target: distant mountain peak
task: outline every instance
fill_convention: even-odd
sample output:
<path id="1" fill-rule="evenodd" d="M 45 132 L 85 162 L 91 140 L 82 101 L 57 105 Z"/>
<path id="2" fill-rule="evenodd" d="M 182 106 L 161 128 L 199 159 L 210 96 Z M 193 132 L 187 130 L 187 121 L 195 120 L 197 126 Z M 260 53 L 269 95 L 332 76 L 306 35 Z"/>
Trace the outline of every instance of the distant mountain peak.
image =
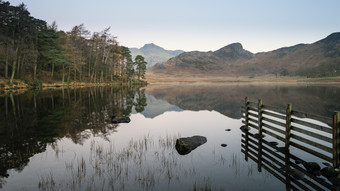
<path id="1" fill-rule="evenodd" d="M 147 43 L 149 44 L 145 44 L 141 49 L 142 50 L 154 49 L 158 49 L 165 50 L 165 49 L 153 43 Z"/>
<path id="2" fill-rule="evenodd" d="M 325 38 L 319 41 L 319 42 L 328 43 L 333 43 L 339 41 L 340 41 L 340 32 L 336 32 L 334 33 L 333 33 L 329 35 Z"/>
<path id="3" fill-rule="evenodd" d="M 241 49 L 242 51 L 243 47 L 242 44 L 238 42 L 234 43 L 233 43 L 226 46 L 220 49 L 230 48 L 228 49 L 239 50 Z"/>
<path id="4" fill-rule="evenodd" d="M 171 58 L 180 54 L 184 52 L 185 51 L 179 50 L 166 50 L 163 48 L 153 43 L 150 43 L 146 44 L 142 47 L 138 49 L 139 48 L 130 48 L 131 54 L 134 59 L 137 55 L 141 55 L 144 57 L 148 64 L 147 63 L 147 68 L 149 68 L 158 63 L 166 61 Z"/>
<path id="5" fill-rule="evenodd" d="M 243 48 L 242 44 L 237 42 L 238 43 L 233 43 L 226 46 L 214 52 L 216 53 L 216 54 L 221 56 L 226 57 L 233 59 L 244 58 L 251 58 L 253 57 L 253 53 L 249 52 L 244 49 Z"/>

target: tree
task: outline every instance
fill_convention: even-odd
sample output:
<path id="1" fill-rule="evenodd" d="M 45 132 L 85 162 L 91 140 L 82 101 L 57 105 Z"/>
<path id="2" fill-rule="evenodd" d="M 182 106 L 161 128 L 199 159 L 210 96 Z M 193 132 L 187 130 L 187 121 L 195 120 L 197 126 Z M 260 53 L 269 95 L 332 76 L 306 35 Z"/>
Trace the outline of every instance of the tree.
<path id="1" fill-rule="evenodd" d="M 133 63 L 131 53 L 128 47 L 122 46 L 120 48 L 122 56 L 123 64 L 125 67 L 125 72 L 126 78 L 131 79 L 133 76 L 135 71 L 134 68 L 134 61 Z"/>
<path id="2" fill-rule="evenodd" d="M 117 80 L 123 83 L 128 83 L 136 76 L 140 79 L 145 79 L 146 63 L 144 58 L 140 56 L 136 58 L 136 62 L 133 62 L 129 48 L 119 45 L 115 37 L 109 33 L 110 27 L 106 28 L 99 32 L 90 33 L 82 24 L 74 26 L 69 32 L 58 31 L 56 21 L 49 25 L 45 21 L 32 17 L 24 4 L 16 6 L 11 6 L 9 2 L 0 1 L 0 75 L 9 80 L 12 85 L 14 78 L 21 79 L 26 81 L 39 79 L 42 80 L 49 80 L 59 78 L 64 83 L 66 75 L 69 81 L 82 81 L 85 79 L 90 82 L 101 82 Z"/>
<path id="3" fill-rule="evenodd" d="M 139 55 L 137 55 L 135 59 L 136 70 L 138 78 L 138 80 L 143 79 L 145 79 L 146 68 L 147 62 L 145 61 L 143 56 Z"/>

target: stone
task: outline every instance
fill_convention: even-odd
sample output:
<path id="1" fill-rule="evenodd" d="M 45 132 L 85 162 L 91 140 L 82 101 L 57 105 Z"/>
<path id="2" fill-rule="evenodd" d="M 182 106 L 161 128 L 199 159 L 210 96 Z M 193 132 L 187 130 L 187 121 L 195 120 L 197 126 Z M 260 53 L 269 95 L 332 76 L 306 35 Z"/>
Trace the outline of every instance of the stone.
<path id="1" fill-rule="evenodd" d="M 290 170 L 289 174 L 295 178 L 295 179 L 299 180 L 304 178 L 305 176 L 305 174 L 297 169 L 294 169 Z"/>
<path id="2" fill-rule="evenodd" d="M 268 143 L 272 146 L 277 146 L 279 144 L 277 142 L 273 141 L 272 141 Z"/>
<path id="3" fill-rule="evenodd" d="M 111 122 L 115 124 L 122 123 L 129 123 L 131 121 L 129 117 L 123 116 L 112 116 L 111 118 Z"/>
<path id="4" fill-rule="evenodd" d="M 231 129 L 225 129 L 225 131 L 231 131 Z"/>
<path id="5" fill-rule="evenodd" d="M 312 173 L 318 171 L 320 171 L 321 168 L 320 165 L 315 162 L 306 162 L 308 163 L 304 163 L 303 165 L 307 171 Z"/>
<path id="6" fill-rule="evenodd" d="M 222 147 L 226 147 L 228 145 L 226 144 L 221 144 Z"/>
<path id="7" fill-rule="evenodd" d="M 263 135 L 261 135 L 257 133 L 255 135 L 254 133 L 254 138 L 259 139 L 260 138 L 264 138 L 266 136 L 262 134 Z"/>
<path id="8" fill-rule="evenodd" d="M 332 165 L 331 164 L 326 162 L 321 163 L 328 167 Z"/>
<path id="9" fill-rule="evenodd" d="M 340 173 L 333 168 L 334 167 L 328 166 L 324 168 L 321 170 L 322 175 L 326 177 L 327 178 L 333 177 L 337 177 L 339 174 Z"/>
<path id="10" fill-rule="evenodd" d="M 242 132 L 246 132 L 250 130 L 250 127 L 245 125 L 244 125 L 240 127 L 240 129 Z"/>
<path id="11" fill-rule="evenodd" d="M 188 137 L 180 138 L 176 140 L 176 144 L 175 147 L 177 151 L 180 155 L 185 155 L 189 153 L 193 150 L 197 148 L 199 146 L 207 142 L 207 138 L 202 136 L 191 136 L 193 137 Z"/>

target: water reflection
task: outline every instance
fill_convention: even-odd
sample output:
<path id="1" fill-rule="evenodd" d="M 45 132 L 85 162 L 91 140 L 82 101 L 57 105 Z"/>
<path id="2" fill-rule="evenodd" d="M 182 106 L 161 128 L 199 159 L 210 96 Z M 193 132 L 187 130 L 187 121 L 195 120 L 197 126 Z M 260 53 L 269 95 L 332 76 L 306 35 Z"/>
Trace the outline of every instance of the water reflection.
<path id="1" fill-rule="evenodd" d="M 112 87 L 108 88 L 100 87 L 73 89 L 64 89 L 52 91 L 44 91 L 40 92 L 34 91 L 27 92 L 24 94 L 16 95 L 10 94 L 0 97 L 0 111 L 4 111 L 4 115 L 0 115 L 0 177 L 8 177 L 8 169 L 14 169 L 21 172 L 29 162 L 29 158 L 37 154 L 45 151 L 47 144 L 52 143 L 63 137 L 69 137 L 74 143 L 83 144 L 86 139 L 91 136 L 87 133 L 83 133 L 84 130 L 89 129 L 93 135 L 105 137 L 115 131 L 117 124 L 111 124 L 110 120 L 112 115 L 122 115 L 127 116 L 131 113 L 133 106 L 139 111 L 143 111 L 146 105 L 146 100 L 144 91 L 139 88 L 125 87 Z"/>
<path id="2" fill-rule="evenodd" d="M 245 97 L 247 96 L 253 100 L 261 99 L 269 105 L 285 107 L 287 103 L 291 103 L 296 110 L 305 111 L 319 115 L 332 117 L 333 111 L 340 110 L 340 104 L 339 100 L 340 94 L 340 85 L 312 85 L 304 84 L 300 85 L 284 84 L 268 84 L 264 85 L 248 84 L 199 84 L 183 85 L 179 84 L 177 85 L 165 85 L 161 86 L 157 85 L 148 87 L 146 92 L 158 99 L 165 100 L 171 104 L 186 110 L 192 110 L 196 111 L 201 110 L 214 110 L 234 119 L 240 119 L 241 117 L 240 107 Z"/>
<path id="3" fill-rule="evenodd" d="M 0 186 L 6 185 L 5 180 L 12 181 L 7 187 L 15 186 L 14 180 L 30 182 L 17 175 L 21 173 L 27 174 L 34 173 L 43 165 L 42 169 L 53 168 L 55 178 L 58 174 L 63 178 L 65 167 L 70 170 L 68 180 L 72 180 L 76 167 L 91 169 L 100 176 L 96 177 L 95 183 L 103 183 L 106 187 L 111 185 L 108 178 L 104 184 L 101 178 L 105 173 L 100 174 L 103 169 L 109 170 L 116 167 L 112 166 L 107 167 L 102 165 L 116 165 L 111 161 L 123 153 L 123 149 L 131 149 L 135 151 L 130 155 L 137 158 L 126 159 L 120 172 L 128 175 L 116 177 L 115 181 L 122 181 L 118 185 L 125 185 L 127 190 L 136 188 L 147 189 L 159 188 L 164 190 L 177 189 L 207 188 L 238 190 L 249 190 L 257 186 L 263 190 L 278 189 L 279 182 L 268 172 L 257 173 L 254 169 L 255 163 L 244 163 L 241 151 L 241 132 L 239 128 L 241 124 L 241 106 L 246 95 L 254 100 L 260 98 L 269 105 L 284 106 L 288 103 L 292 103 L 295 109 L 321 115 L 331 116 L 334 110 L 340 110 L 340 104 L 338 100 L 340 90 L 338 86 L 259 85 L 235 84 L 230 85 L 192 84 L 193 85 L 149 86 L 145 88 L 129 87 L 107 87 L 35 91 L 31 91 L 21 95 L 9 94 L 0 97 L 0 131 L 0 180 Z M 195 136 L 200 135 L 207 137 L 208 142 L 184 157 L 180 157 L 174 149 L 174 138 Z M 111 124 L 112 115 L 119 116 L 128 116 L 132 119 L 130 124 Z M 144 139 L 144 147 L 136 150 L 133 145 L 139 145 Z M 145 147 L 145 141 L 148 148 L 148 153 L 141 153 Z M 157 168 L 153 168 L 155 161 L 159 162 Z M 162 161 L 167 163 L 167 168 L 163 168 Z M 158 178 L 151 179 L 145 178 L 151 175 Z M 259 186 L 256 180 L 266 183 Z M 88 171 L 88 176 L 92 176 L 92 171 Z M 134 176 L 137 171 L 141 177 Z M 139 162 L 144 165 L 134 166 Z M 172 164 L 179 164 L 174 169 Z M 136 157 L 147 157 L 140 160 Z M 169 154 L 163 154 L 163 149 Z M 18 173 L 12 173 L 14 168 Z M 113 187 L 118 190 L 123 187 Z M 93 161 L 87 160 L 92 156 Z M 137 182 L 140 187 L 133 185 Z M 79 189 L 86 189 L 85 185 Z M 227 133 L 226 128 L 231 129 Z M 15 177 L 10 179 L 9 175 Z M 109 150 L 114 148 L 118 150 Z"/>

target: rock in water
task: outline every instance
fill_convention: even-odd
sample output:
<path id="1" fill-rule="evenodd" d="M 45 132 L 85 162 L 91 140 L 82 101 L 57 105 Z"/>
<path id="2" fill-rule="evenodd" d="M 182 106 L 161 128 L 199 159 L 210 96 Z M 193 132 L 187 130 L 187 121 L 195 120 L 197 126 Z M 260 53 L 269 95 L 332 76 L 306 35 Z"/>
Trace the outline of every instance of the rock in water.
<path id="1" fill-rule="evenodd" d="M 319 164 L 315 162 L 308 162 L 304 164 L 303 165 L 307 171 L 312 173 L 318 171 L 320 171 L 321 168 Z"/>
<path id="2" fill-rule="evenodd" d="M 299 180 L 304 178 L 305 176 L 306 175 L 302 172 L 296 169 L 293 169 L 288 173 L 296 179 Z"/>
<path id="3" fill-rule="evenodd" d="M 250 127 L 249 127 L 245 125 L 244 125 L 240 127 L 240 129 L 242 132 L 246 132 L 250 130 Z"/>
<path id="4" fill-rule="evenodd" d="M 176 140 L 176 144 L 175 147 L 177 151 L 180 155 L 185 155 L 189 153 L 193 150 L 197 148 L 199 146 L 207 142 L 207 141 L 206 137 L 200 136 L 194 136 L 190 137 L 180 138 Z"/>
<path id="5" fill-rule="evenodd" d="M 131 121 L 129 117 L 123 116 L 112 116 L 111 118 L 111 122 L 115 124 L 122 123 L 129 123 Z"/>
<path id="6" fill-rule="evenodd" d="M 221 144 L 222 147 L 227 147 L 227 144 Z"/>
<path id="7" fill-rule="evenodd" d="M 339 174 L 340 173 L 336 171 L 333 167 L 329 166 L 326 167 L 321 170 L 322 175 L 326 177 L 327 178 L 333 177 L 337 177 Z"/>

